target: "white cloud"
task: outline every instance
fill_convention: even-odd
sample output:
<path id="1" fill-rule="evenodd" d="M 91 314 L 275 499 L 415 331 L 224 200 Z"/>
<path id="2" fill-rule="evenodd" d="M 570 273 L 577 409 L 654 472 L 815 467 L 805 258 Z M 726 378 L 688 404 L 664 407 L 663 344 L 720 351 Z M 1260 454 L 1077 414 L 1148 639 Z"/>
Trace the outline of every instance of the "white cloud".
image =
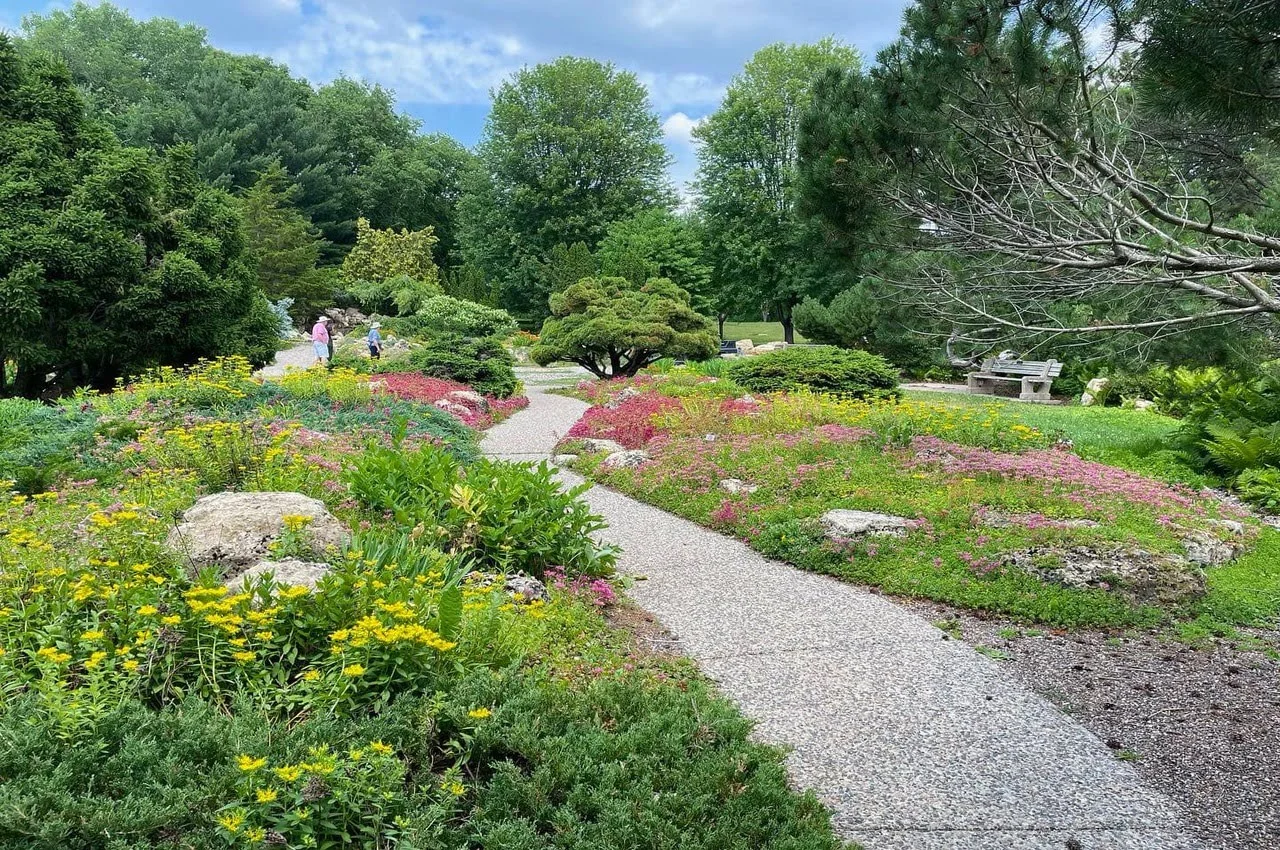
<path id="1" fill-rule="evenodd" d="M 667 116 L 662 125 L 662 131 L 670 144 L 679 144 L 692 147 L 696 142 L 692 134 L 695 129 L 706 120 L 705 116 L 695 119 L 682 112 L 677 112 Z"/>
<path id="2" fill-rule="evenodd" d="M 692 105 L 715 104 L 720 102 L 726 92 L 726 82 L 717 81 L 706 75 L 694 73 L 657 73 L 646 71 L 640 71 L 636 75 L 649 90 L 651 99 L 659 111 L 678 105 Z"/>
<path id="3" fill-rule="evenodd" d="M 297 40 L 276 52 L 275 57 L 315 83 L 324 83 L 342 74 L 378 82 L 395 90 L 400 101 L 427 103 L 473 103 L 486 101 L 489 89 L 524 62 L 524 47 L 517 38 L 482 32 L 470 33 L 429 25 L 417 19 L 406 19 L 389 8 L 377 14 L 367 14 L 335 0 L 324 0 L 317 13 L 306 18 L 300 29 Z"/>

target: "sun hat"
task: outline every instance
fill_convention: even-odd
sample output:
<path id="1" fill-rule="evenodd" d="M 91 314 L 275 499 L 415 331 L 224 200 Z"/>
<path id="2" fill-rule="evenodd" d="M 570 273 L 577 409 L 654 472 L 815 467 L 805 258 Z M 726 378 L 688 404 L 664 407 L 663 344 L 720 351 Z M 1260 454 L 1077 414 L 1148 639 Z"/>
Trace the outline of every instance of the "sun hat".
<path id="1" fill-rule="evenodd" d="M 380 329 L 381 327 L 381 323 L 379 322 L 374 322 L 371 326 L 372 329 Z"/>
<path id="2" fill-rule="evenodd" d="M 330 321 L 330 317 L 321 315 L 318 319 L 319 322 L 328 322 Z"/>

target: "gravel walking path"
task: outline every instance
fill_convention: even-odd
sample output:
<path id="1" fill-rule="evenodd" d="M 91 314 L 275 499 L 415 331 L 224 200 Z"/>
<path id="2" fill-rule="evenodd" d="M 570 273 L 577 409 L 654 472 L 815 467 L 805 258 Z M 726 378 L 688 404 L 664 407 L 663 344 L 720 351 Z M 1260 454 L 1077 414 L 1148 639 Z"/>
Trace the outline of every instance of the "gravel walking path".
<path id="1" fill-rule="evenodd" d="M 288 369 L 305 369 L 314 365 L 316 360 L 312 345 L 309 341 L 304 341 L 278 351 L 274 362 L 255 373 L 259 378 L 277 378 L 283 376 Z"/>
<path id="2" fill-rule="evenodd" d="M 744 544 L 597 485 L 584 498 L 610 523 L 605 538 L 623 547 L 621 569 L 641 578 L 630 594 L 680 640 L 680 646 L 757 724 L 760 738 L 790 749 L 788 764 L 797 786 L 813 789 L 832 810 L 837 831 L 873 850 L 1200 850 L 1204 846 L 1184 833 L 1174 804 L 1144 786 L 1130 764 L 1117 760 L 1103 743 L 1048 702 L 1014 681 L 989 660 L 904 608 L 863 589 L 765 559 Z M 577 400 L 545 393 L 535 370 L 521 376 L 529 387 L 530 407 L 488 432 L 482 446 L 492 456 L 521 460 L 543 459 L 588 406 Z"/>

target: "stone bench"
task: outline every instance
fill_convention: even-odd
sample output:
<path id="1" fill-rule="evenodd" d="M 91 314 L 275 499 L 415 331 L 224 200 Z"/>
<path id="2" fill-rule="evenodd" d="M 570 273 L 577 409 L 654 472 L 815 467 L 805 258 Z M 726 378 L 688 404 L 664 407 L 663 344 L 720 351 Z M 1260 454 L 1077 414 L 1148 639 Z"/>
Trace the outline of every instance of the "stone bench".
<path id="1" fill-rule="evenodd" d="M 1021 400 L 1045 402 L 1051 401 L 1050 389 L 1054 378 L 1060 376 L 1063 366 L 1057 360 L 1037 361 L 1019 361 L 991 358 L 984 361 L 980 370 L 968 375 L 969 392 L 975 394 L 994 394 L 998 382 L 1019 382 L 1021 386 Z"/>

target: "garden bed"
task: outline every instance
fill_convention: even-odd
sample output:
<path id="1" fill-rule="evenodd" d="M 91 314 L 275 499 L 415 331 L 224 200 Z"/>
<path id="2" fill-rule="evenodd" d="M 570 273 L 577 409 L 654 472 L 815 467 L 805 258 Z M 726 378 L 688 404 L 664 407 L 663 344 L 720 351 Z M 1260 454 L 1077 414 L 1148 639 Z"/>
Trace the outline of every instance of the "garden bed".
<path id="1" fill-rule="evenodd" d="M 836 848 L 827 814 L 813 798 L 790 792 L 779 753 L 748 740 L 749 724 L 680 658 L 640 651 L 630 634 L 610 626 L 612 553 L 590 540 L 600 523 L 544 469 L 475 459 L 475 432 L 434 402 L 466 389 L 413 381 L 372 387 L 368 378 L 340 371 L 303 373 L 266 386 L 250 379 L 247 363 L 229 361 L 155 374 L 124 391 L 67 402 L 67 427 L 46 447 L 38 430 L 1 447 L 12 457 L 43 462 L 0 507 L 0 782 L 0 844 L 37 848 L 284 847 L 555 847 L 644 846 Z M 298 494 L 351 533 L 348 545 L 322 548 L 311 535 L 320 520 L 291 514 L 262 542 L 272 562 L 305 559 L 320 577 L 314 587 L 238 578 L 219 553 L 196 556 L 170 536 L 174 525 L 200 497 L 226 490 Z"/>
<path id="2" fill-rule="evenodd" d="M 624 492 L 743 539 L 767 555 L 906 597 L 924 598 L 1026 621 L 1064 627 L 1175 628 L 1191 639 L 1247 627 L 1274 628 L 1280 599 L 1280 535 L 1230 502 L 1186 482 L 1190 471 L 1116 439 L 1108 448 L 1106 435 L 1124 433 L 1117 427 L 1080 427 L 1079 448 L 1065 428 L 1088 421 L 1078 412 L 1059 412 L 1051 430 L 1021 420 L 1024 406 L 960 404 L 911 398 L 896 402 L 843 401 L 804 393 L 754 398 L 724 378 L 677 374 L 644 376 L 628 382 L 584 383 L 575 391 L 595 404 L 572 431 L 563 451 L 581 455 L 575 466 Z M 900 518 L 910 530 L 901 536 L 835 536 L 821 521 L 832 510 L 856 510 Z M 628 465 L 606 463 L 606 453 L 585 451 L 582 439 L 611 440 L 632 451 Z M 1155 414 L 1100 410 L 1107 421 L 1122 413 L 1160 426 Z M 1140 472 L 1088 459 L 1134 460 Z"/>

